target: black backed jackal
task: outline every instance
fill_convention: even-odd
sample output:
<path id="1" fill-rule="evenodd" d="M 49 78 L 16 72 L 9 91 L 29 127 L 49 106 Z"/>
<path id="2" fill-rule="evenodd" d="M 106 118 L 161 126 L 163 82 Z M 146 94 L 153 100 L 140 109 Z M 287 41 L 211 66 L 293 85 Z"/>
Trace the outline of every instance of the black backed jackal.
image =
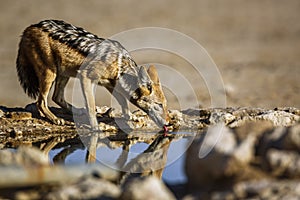
<path id="1" fill-rule="evenodd" d="M 37 98 L 37 107 L 41 115 L 46 117 L 55 124 L 63 124 L 65 120 L 57 118 L 48 108 L 47 103 L 47 96 L 52 85 L 55 81 L 55 87 L 52 99 L 60 106 L 68 111 L 72 111 L 72 105 L 66 102 L 64 96 L 64 89 L 70 77 L 79 77 L 81 84 L 90 123 L 93 128 L 97 130 L 98 124 L 96 117 L 95 104 L 92 88 L 93 83 L 103 86 L 109 90 L 121 105 L 123 114 L 129 116 L 129 112 L 127 103 L 127 99 L 132 103 L 146 112 L 159 127 L 168 124 L 168 114 L 166 106 L 166 100 L 162 90 L 156 70 L 154 66 L 149 67 L 148 71 L 142 66 L 138 66 L 131 57 L 125 48 L 117 41 L 101 38 L 80 28 L 59 20 L 44 20 L 37 24 L 32 25 L 25 29 L 20 42 L 17 60 L 17 70 L 20 83 L 27 94 L 34 99 Z"/>

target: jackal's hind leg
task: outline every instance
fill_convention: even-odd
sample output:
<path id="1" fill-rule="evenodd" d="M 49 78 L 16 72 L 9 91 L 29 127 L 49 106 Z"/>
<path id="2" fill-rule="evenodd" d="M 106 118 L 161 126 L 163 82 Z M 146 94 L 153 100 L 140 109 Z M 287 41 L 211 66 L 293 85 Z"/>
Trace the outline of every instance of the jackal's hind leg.
<path id="1" fill-rule="evenodd" d="M 80 115 L 84 112 L 82 110 L 77 108 L 73 106 L 65 100 L 64 93 L 65 87 L 69 79 L 69 77 L 59 76 L 57 76 L 55 84 L 55 87 L 53 95 L 52 100 L 62 108 L 64 108 L 68 113 L 72 114 L 72 113 Z"/>
<path id="2" fill-rule="evenodd" d="M 55 74 L 49 70 L 44 73 L 44 77 L 40 77 L 39 84 L 39 95 L 38 99 L 37 104 L 38 109 L 41 115 L 45 117 L 55 124 L 62 125 L 64 124 L 64 120 L 56 117 L 53 113 L 49 110 L 47 100 L 48 95 L 53 82 L 54 82 L 55 78 Z"/>

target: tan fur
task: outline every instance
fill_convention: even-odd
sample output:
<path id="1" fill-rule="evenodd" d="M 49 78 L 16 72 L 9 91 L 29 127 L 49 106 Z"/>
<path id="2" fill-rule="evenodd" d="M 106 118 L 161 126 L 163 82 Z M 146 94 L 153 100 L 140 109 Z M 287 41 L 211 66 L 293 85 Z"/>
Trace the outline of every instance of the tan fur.
<path id="1" fill-rule="evenodd" d="M 44 116 L 56 124 L 64 124 L 63 120 L 56 117 L 47 107 L 47 97 L 53 83 L 55 82 L 55 88 L 52 100 L 63 108 L 71 111 L 73 107 L 64 100 L 64 89 L 70 77 L 74 77 L 77 75 L 77 71 L 85 58 L 80 53 L 75 51 L 64 44 L 59 43 L 50 38 L 48 34 L 37 28 L 29 28 L 25 30 L 20 43 L 19 56 L 23 66 L 32 67 L 37 76 L 39 85 L 38 92 L 39 94 L 37 102 L 37 106 L 42 116 Z M 60 57 L 60 63 L 55 63 L 54 56 Z M 61 66 L 58 69 L 57 65 Z M 61 56 L 63 55 L 70 55 L 68 56 Z"/>
<path id="2" fill-rule="evenodd" d="M 164 117 L 168 122 L 169 120 L 169 119 L 167 107 L 167 101 L 163 92 L 159 78 L 157 71 L 154 65 L 151 65 L 148 69 L 148 71 L 147 71 L 150 77 L 153 82 L 153 87 L 152 87 L 154 91 L 152 92 L 155 94 L 155 98 L 157 98 L 157 102 L 158 101 L 162 102 L 164 110 L 165 115 L 166 114 Z"/>
<path id="3" fill-rule="evenodd" d="M 60 106 L 70 112 L 73 110 L 72 105 L 66 102 L 64 96 L 64 89 L 70 77 L 79 77 L 81 81 L 82 89 L 91 126 L 97 129 L 98 124 L 95 111 L 95 101 L 92 90 L 92 84 L 96 83 L 105 87 L 111 92 L 122 106 L 122 110 L 125 115 L 129 115 L 129 112 L 126 99 L 129 99 L 132 103 L 148 113 L 153 120 L 160 125 L 168 123 L 168 118 L 166 100 L 160 85 L 158 75 L 154 66 L 151 66 L 148 70 L 148 74 L 144 72 L 144 67 L 137 67 L 135 63 L 129 58 L 125 58 L 123 54 L 126 50 L 119 47 L 119 43 L 110 40 L 109 42 L 117 46 L 103 46 L 111 49 L 115 47 L 114 52 L 108 52 L 107 56 L 103 59 L 91 59 L 84 54 L 91 48 L 88 42 L 93 41 L 97 44 L 103 41 L 103 40 L 87 32 L 82 32 L 81 29 L 72 29 L 72 26 L 62 21 L 52 20 L 46 20 L 38 24 L 30 26 L 25 29 L 20 42 L 17 60 L 17 69 L 20 82 L 27 94 L 32 97 L 37 99 L 37 106 L 40 114 L 56 124 L 64 124 L 64 120 L 56 117 L 48 108 L 47 98 L 53 83 L 55 88 L 52 100 Z M 130 74 L 137 79 L 136 88 L 130 86 L 131 82 L 119 74 Z M 75 41 L 69 38 L 69 31 L 74 32 Z M 81 66 L 86 62 L 89 62 L 82 71 Z M 118 58 L 123 55 L 121 63 Z M 80 43 L 81 36 L 85 41 Z M 138 70 L 142 77 L 137 74 Z M 67 30 L 62 30 L 65 26 Z M 155 110 L 159 107 L 159 112 Z M 82 36 L 77 35 L 82 34 Z"/>

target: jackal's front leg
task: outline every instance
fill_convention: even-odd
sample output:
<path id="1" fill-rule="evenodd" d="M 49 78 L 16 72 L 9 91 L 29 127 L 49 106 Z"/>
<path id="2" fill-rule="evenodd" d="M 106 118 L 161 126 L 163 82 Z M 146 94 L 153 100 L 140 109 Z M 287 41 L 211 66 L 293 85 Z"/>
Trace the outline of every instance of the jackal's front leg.
<path id="1" fill-rule="evenodd" d="M 111 88 L 107 89 L 109 90 L 112 95 L 113 95 L 120 105 L 122 110 L 122 113 L 124 117 L 126 120 L 130 120 L 131 113 L 130 112 L 128 107 L 128 103 L 126 98 L 120 93 L 115 89 Z"/>
<path id="2" fill-rule="evenodd" d="M 98 126 L 98 122 L 96 116 L 95 102 L 95 98 L 93 94 L 92 81 L 92 80 L 87 77 L 83 72 L 80 76 L 80 80 L 83 93 L 83 94 L 85 101 L 86 108 L 88 112 L 88 116 L 90 124 L 92 128 L 97 130 L 99 128 Z"/>

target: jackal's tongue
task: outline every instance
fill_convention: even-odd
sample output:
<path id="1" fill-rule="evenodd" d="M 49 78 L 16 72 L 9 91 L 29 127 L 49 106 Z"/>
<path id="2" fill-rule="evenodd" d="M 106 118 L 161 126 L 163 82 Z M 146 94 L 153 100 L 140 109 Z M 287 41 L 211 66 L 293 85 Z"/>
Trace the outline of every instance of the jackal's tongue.
<path id="1" fill-rule="evenodd" d="M 168 128 L 165 124 L 163 127 L 165 133 L 168 132 Z"/>
<path id="2" fill-rule="evenodd" d="M 163 126 L 164 134 L 163 132 L 164 137 L 166 137 L 168 133 L 169 130 L 168 129 L 166 125 Z"/>

